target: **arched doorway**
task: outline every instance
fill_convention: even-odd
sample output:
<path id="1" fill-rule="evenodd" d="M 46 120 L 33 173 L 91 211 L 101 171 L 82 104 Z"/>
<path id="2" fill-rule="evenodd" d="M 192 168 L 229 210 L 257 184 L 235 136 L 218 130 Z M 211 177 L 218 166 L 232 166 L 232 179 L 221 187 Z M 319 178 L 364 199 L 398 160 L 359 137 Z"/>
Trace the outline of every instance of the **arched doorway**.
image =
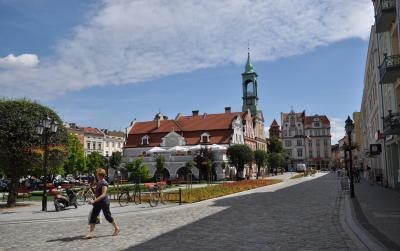
<path id="1" fill-rule="evenodd" d="M 191 170 L 186 167 L 182 167 L 178 169 L 176 175 L 177 173 L 177 179 L 181 181 L 189 181 L 195 179 L 195 177 Z"/>
<path id="2" fill-rule="evenodd" d="M 168 169 L 166 168 L 165 168 L 159 173 L 156 171 L 154 174 L 155 181 L 156 180 L 169 180 L 170 178 L 170 173 Z"/>

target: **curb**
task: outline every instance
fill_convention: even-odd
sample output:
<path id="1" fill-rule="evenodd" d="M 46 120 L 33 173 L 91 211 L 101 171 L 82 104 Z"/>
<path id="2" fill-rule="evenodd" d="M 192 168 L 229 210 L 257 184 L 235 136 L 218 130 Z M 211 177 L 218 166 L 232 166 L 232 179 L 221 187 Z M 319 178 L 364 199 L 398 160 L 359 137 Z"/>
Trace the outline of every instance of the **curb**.
<path id="1" fill-rule="evenodd" d="M 380 242 L 366 230 L 361 226 L 357 220 L 356 215 L 355 209 L 349 194 L 342 191 L 342 198 L 340 219 L 341 223 L 349 237 L 354 241 L 359 250 L 369 250 L 374 251 L 383 250 L 387 250 L 384 245 Z"/>

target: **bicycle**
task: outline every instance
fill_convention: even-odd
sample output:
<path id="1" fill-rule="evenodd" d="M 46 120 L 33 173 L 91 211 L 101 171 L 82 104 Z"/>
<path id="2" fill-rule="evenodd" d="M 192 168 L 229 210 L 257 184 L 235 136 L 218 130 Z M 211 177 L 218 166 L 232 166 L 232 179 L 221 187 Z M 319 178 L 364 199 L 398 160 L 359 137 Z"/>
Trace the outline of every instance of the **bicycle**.
<path id="1" fill-rule="evenodd" d="M 165 182 L 158 182 L 160 183 L 152 184 L 149 187 L 148 185 L 149 193 L 149 201 L 148 201 L 150 206 L 153 207 L 157 206 L 159 203 L 160 201 L 162 204 L 166 204 L 168 202 L 169 198 L 169 193 L 165 192 L 163 192 L 163 188 L 165 188 Z"/>
<path id="2" fill-rule="evenodd" d="M 95 200 L 96 198 L 95 194 L 92 187 L 90 186 L 86 186 L 79 191 L 76 196 L 77 197 L 77 201 L 78 205 L 82 205 L 89 202 L 91 200 Z"/>
<path id="3" fill-rule="evenodd" d="M 123 188 L 121 192 L 119 193 L 118 197 L 118 201 L 121 207 L 127 206 L 130 202 L 134 202 L 136 205 L 141 204 L 141 193 L 140 186 L 139 184 L 135 184 L 135 187 L 132 195 L 130 195 L 130 193 L 128 189 L 127 188 Z"/>

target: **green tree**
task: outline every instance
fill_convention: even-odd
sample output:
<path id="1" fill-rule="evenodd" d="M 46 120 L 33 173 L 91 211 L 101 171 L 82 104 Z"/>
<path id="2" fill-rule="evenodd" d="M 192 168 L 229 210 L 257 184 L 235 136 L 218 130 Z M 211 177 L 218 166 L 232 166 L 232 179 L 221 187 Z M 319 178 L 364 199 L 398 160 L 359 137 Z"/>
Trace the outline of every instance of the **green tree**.
<path id="1" fill-rule="evenodd" d="M 100 153 L 96 152 L 91 152 L 87 157 L 87 162 L 86 164 L 88 173 L 93 174 L 94 174 L 97 168 L 104 168 L 105 166 L 105 162 L 104 158 Z"/>
<path id="2" fill-rule="evenodd" d="M 73 134 L 69 134 L 68 141 L 68 156 L 64 163 L 64 170 L 66 174 L 73 174 L 76 178 L 78 174 L 83 173 L 86 171 L 86 159 L 83 147 L 77 136 Z"/>
<path id="3" fill-rule="evenodd" d="M 62 122 L 58 115 L 51 109 L 34 102 L 25 99 L 17 100 L 6 100 L 4 99 L 0 101 L 0 171 L 11 178 L 11 182 L 7 206 L 15 206 L 16 202 L 16 193 L 19 179 L 31 173 L 36 172 L 41 173 L 43 162 L 43 146 L 42 137 L 38 135 L 36 129 L 41 120 L 47 115 L 55 120 L 59 125 L 57 132 L 49 138 L 49 156 L 48 160 L 49 173 L 55 170 L 51 170 L 57 168 L 62 164 L 66 155 L 66 147 L 68 139 L 68 135 L 66 129 L 62 126 Z"/>
<path id="4" fill-rule="evenodd" d="M 257 174 L 256 178 L 258 179 L 259 177 L 261 168 L 266 166 L 267 162 L 268 155 L 266 151 L 262 150 L 255 150 L 254 153 L 254 159 L 257 166 Z"/>
<path id="5" fill-rule="evenodd" d="M 286 160 L 288 156 L 286 150 L 283 148 L 282 143 L 277 137 L 272 137 L 268 145 L 268 155 L 267 159 L 270 170 L 271 172 L 271 170 L 280 166 L 285 165 Z"/>
<path id="6" fill-rule="evenodd" d="M 116 170 L 117 172 L 118 170 L 122 160 L 122 156 L 121 152 L 113 152 L 110 158 L 109 163 L 110 167 Z"/>
<path id="7" fill-rule="evenodd" d="M 199 179 L 209 181 L 209 171 L 208 162 L 211 161 L 211 166 L 213 166 L 214 160 L 214 155 L 210 148 L 204 147 L 206 148 L 201 148 L 199 152 L 196 156 L 195 159 L 196 167 L 198 168 L 199 172 Z"/>
<path id="8" fill-rule="evenodd" d="M 156 180 L 158 176 L 160 180 L 162 180 L 164 179 L 163 174 L 165 167 L 165 157 L 162 155 L 157 155 L 156 158 Z"/>
<path id="9" fill-rule="evenodd" d="M 237 172 L 236 175 L 237 180 L 239 178 L 239 174 L 243 172 L 245 164 L 246 165 L 247 164 L 251 165 L 254 158 L 254 154 L 252 150 L 249 146 L 242 144 L 231 145 L 227 150 L 227 155 L 231 164 L 236 167 Z"/>
<path id="10" fill-rule="evenodd" d="M 127 164 L 125 167 L 130 173 L 131 171 L 130 180 L 137 182 L 141 181 L 145 181 L 149 179 L 150 175 L 149 174 L 149 170 L 148 166 L 143 164 L 143 157 L 140 157 Z"/>

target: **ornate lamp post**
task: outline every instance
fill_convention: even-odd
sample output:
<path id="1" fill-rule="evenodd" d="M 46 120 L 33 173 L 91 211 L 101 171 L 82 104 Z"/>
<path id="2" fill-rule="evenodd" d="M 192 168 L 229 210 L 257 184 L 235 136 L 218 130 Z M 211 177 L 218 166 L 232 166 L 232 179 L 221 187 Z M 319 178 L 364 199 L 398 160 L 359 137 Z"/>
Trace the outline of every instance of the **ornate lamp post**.
<path id="1" fill-rule="evenodd" d="M 51 135 L 56 133 L 58 128 L 58 123 L 53 119 L 51 119 L 47 114 L 44 119 L 41 121 L 37 127 L 37 133 L 43 137 L 44 145 L 44 158 L 43 171 L 44 179 L 42 203 L 42 211 L 47 211 L 47 172 L 48 146 L 48 141 Z"/>
<path id="2" fill-rule="evenodd" d="M 348 137 L 349 145 L 349 165 L 350 183 L 350 192 L 351 198 L 353 198 L 355 197 L 354 188 L 354 180 L 352 162 L 352 150 L 351 135 L 354 128 L 354 124 L 349 115 L 347 119 L 345 122 L 345 130 Z"/>

